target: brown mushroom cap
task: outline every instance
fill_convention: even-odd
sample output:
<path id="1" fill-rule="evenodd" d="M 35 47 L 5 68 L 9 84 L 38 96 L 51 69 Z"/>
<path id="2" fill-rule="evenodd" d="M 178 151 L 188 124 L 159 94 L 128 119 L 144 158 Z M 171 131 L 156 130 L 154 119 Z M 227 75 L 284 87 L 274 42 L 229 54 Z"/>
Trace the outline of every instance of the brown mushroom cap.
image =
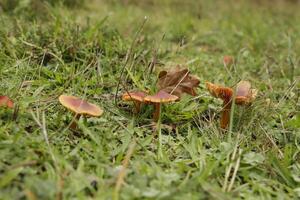
<path id="1" fill-rule="evenodd" d="M 3 107 L 1 106 L 5 107 L 5 106 L 9 108 L 13 108 L 14 107 L 14 103 L 9 97 L 5 96 L 0 96 L 0 107 Z"/>
<path id="2" fill-rule="evenodd" d="M 176 101 L 179 97 L 178 97 L 174 95 L 172 95 L 166 92 L 161 90 L 162 91 L 160 91 L 154 95 L 150 95 L 145 97 L 144 99 L 146 102 L 153 103 L 165 103 L 172 102 Z"/>
<path id="3" fill-rule="evenodd" d="M 140 91 L 134 91 L 132 92 L 127 92 L 123 94 L 122 99 L 124 101 L 132 101 L 134 100 L 140 102 L 144 102 L 144 98 L 148 95 L 144 92 Z"/>
<path id="4" fill-rule="evenodd" d="M 97 106 L 97 105 L 89 103 L 77 97 L 64 95 L 61 95 L 59 98 L 59 102 L 64 106 L 77 114 L 84 115 L 88 115 L 96 117 L 101 116 L 103 112 L 104 111 Z"/>
<path id="5" fill-rule="evenodd" d="M 244 105 L 249 104 L 255 99 L 257 94 L 257 90 L 255 89 L 251 89 L 251 83 L 248 81 L 240 81 L 237 85 L 236 91 L 236 95 L 235 102 L 237 105 Z"/>

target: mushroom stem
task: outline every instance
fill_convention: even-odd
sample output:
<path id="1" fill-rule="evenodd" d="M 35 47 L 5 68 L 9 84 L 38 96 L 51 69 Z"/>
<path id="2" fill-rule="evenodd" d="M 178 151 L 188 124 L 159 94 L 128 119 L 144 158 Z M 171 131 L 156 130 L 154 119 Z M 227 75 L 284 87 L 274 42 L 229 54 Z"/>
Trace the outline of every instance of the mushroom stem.
<path id="1" fill-rule="evenodd" d="M 77 121 L 80 119 L 81 115 L 79 114 L 75 114 L 75 115 L 70 126 L 70 128 L 74 130 L 77 129 Z"/>
<path id="2" fill-rule="evenodd" d="M 134 109 L 135 114 L 138 114 L 140 112 L 141 108 L 141 102 L 135 101 L 134 100 L 134 104 L 135 110 Z"/>
<path id="3" fill-rule="evenodd" d="M 220 125 L 222 129 L 226 129 L 230 121 L 231 105 L 232 104 L 231 101 L 225 100 L 224 99 L 222 112 L 221 114 L 221 118 Z"/>
<path id="4" fill-rule="evenodd" d="M 159 120 L 161 108 L 161 103 L 154 103 L 154 107 L 155 109 L 153 114 L 153 118 L 154 122 L 157 122 Z"/>

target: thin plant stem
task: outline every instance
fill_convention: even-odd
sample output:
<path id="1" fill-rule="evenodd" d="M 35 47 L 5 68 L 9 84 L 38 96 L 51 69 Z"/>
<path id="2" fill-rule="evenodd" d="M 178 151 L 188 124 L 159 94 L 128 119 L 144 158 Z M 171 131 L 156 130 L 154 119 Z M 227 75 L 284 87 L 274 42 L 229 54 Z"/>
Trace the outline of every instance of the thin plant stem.
<path id="1" fill-rule="evenodd" d="M 236 163 L 233 173 L 230 183 L 227 189 L 227 192 L 230 192 L 233 186 L 237 173 L 238 169 L 239 169 L 241 156 L 242 151 L 243 150 L 239 149 L 239 154 L 238 154 L 239 156 L 236 162 Z"/>
<path id="2" fill-rule="evenodd" d="M 122 78 L 125 71 L 127 65 L 132 53 L 134 46 L 136 43 L 136 41 L 139 35 L 143 29 L 144 25 L 146 24 L 147 18 L 148 17 L 145 17 L 141 25 L 136 33 L 129 49 L 126 56 L 124 65 L 123 66 L 118 80 L 119 80 L 116 88 L 115 99 L 115 105 L 117 105 L 117 100 L 118 92 L 120 85 L 121 83 L 122 85 Z"/>

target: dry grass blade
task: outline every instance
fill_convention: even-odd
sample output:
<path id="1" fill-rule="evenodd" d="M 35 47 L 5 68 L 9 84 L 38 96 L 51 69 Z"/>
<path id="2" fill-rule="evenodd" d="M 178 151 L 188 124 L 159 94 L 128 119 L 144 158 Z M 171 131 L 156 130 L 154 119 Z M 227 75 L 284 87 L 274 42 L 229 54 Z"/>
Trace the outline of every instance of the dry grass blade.
<path id="1" fill-rule="evenodd" d="M 283 153 L 277 145 L 276 143 L 271 137 L 263 127 L 260 122 L 259 125 L 262 130 L 267 137 L 275 148 L 277 149 L 281 159 L 282 158 L 284 157 L 284 154 Z"/>
<path id="2" fill-rule="evenodd" d="M 117 179 L 114 192 L 114 199 L 117 200 L 119 199 L 119 192 L 123 183 L 124 183 L 124 179 L 126 175 L 126 170 L 129 164 L 130 159 L 134 151 L 135 146 L 136 144 L 135 139 L 130 145 L 126 154 L 125 159 L 124 157 L 122 168 L 119 173 Z"/>
<path id="3" fill-rule="evenodd" d="M 230 192 L 233 186 L 237 173 L 238 169 L 239 169 L 241 156 L 242 151 L 243 150 L 239 149 L 238 157 L 239 156 L 237 159 L 233 173 L 230 183 L 228 187 L 227 192 Z"/>
<path id="4" fill-rule="evenodd" d="M 227 189 L 229 189 L 231 184 L 234 184 L 232 183 L 231 183 L 233 178 L 235 177 L 232 177 L 231 179 L 229 187 L 228 185 L 230 174 L 232 170 L 233 165 L 233 161 L 235 160 L 238 148 L 239 148 L 239 139 L 240 135 L 238 133 L 237 137 L 237 141 L 234 149 L 232 154 L 230 158 L 231 162 L 226 170 L 224 181 L 222 189 L 224 192 L 229 190 Z M 237 167 L 236 166 L 234 171 L 235 171 Z M 240 155 L 240 150 L 239 152 L 239 157 Z M 238 159 L 238 163 L 240 162 Z"/>

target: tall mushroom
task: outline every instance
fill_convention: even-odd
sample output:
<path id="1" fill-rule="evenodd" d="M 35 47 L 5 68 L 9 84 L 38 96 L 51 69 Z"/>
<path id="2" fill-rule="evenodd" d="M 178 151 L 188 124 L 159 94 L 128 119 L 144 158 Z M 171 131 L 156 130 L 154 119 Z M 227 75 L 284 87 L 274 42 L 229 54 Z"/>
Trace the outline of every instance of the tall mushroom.
<path id="1" fill-rule="evenodd" d="M 14 103 L 9 97 L 5 96 L 0 96 L 0 107 L 4 107 L 13 108 L 14 107 Z"/>
<path id="2" fill-rule="evenodd" d="M 133 101 L 135 108 L 135 112 L 138 113 L 139 113 L 141 108 L 141 104 L 144 103 L 144 98 L 148 95 L 144 92 L 140 91 L 134 91 L 132 92 L 125 92 L 122 97 L 122 100 L 125 101 Z"/>
<path id="3" fill-rule="evenodd" d="M 221 116 L 221 120 L 220 125 L 222 129 L 226 129 L 230 121 L 230 115 L 232 102 L 233 94 L 233 89 L 229 87 L 225 87 L 208 82 L 206 82 L 206 86 L 212 96 L 219 98 L 223 100 L 223 106 Z M 255 89 L 251 89 L 251 83 L 247 81 L 240 81 L 237 85 L 236 89 L 235 102 L 238 105 L 248 105 L 256 98 L 257 90 Z"/>
<path id="4" fill-rule="evenodd" d="M 163 103 L 167 103 L 176 101 L 179 97 L 170 94 L 166 92 L 161 90 L 162 91 L 160 91 L 154 95 L 151 95 L 147 96 L 144 98 L 145 102 L 151 103 L 153 104 L 155 109 L 153 114 L 153 118 L 156 123 L 159 119 L 161 107 L 162 102 Z"/>
<path id="5" fill-rule="evenodd" d="M 225 129 L 229 123 L 230 117 L 231 103 L 233 92 L 233 90 L 232 89 L 228 87 L 224 87 L 208 82 L 206 82 L 206 86 L 209 91 L 213 97 L 219 98 L 223 100 L 223 107 L 221 115 L 221 120 L 220 125 L 222 129 Z"/>
<path id="6" fill-rule="evenodd" d="M 75 113 L 75 119 L 77 120 L 71 123 L 70 128 L 72 129 L 76 129 L 77 125 L 77 123 L 76 121 L 79 120 L 80 116 L 82 115 L 86 116 L 90 116 L 97 117 L 102 115 L 103 111 L 103 110 L 96 105 L 88 102 L 77 97 L 73 96 L 61 95 L 59 98 L 59 102 L 65 107 L 71 111 Z"/>

